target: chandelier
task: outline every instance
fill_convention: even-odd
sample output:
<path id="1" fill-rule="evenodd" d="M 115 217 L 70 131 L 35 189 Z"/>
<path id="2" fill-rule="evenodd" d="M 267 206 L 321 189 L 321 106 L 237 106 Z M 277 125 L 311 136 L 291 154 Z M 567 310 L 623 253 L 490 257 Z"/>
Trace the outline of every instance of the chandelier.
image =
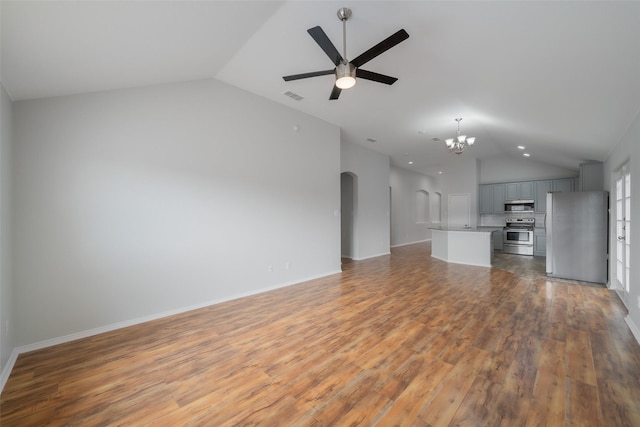
<path id="1" fill-rule="evenodd" d="M 450 151 L 459 155 L 468 147 L 472 146 L 475 142 L 475 137 L 468 137 L 465 135 L 461 135 L 460 128 L 460 122 L 463 118 L 456 118 L 455 120 L 458 124 L 457 134 L 456 138 L 449 138 L 445 140 L 446 145 L 449 150 Z"/>

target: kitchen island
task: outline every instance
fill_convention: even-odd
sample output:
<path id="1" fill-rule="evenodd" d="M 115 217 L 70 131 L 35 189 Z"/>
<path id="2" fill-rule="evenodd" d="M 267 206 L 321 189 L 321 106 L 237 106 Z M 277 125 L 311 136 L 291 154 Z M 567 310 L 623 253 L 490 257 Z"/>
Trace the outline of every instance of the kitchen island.
<path id="1" fill-rule="evenodd" d="M 492 232 L 502 232 L 502 229 L 498 227 L 452 227 L 440 226 L 438 227 L 430 227 L 432 234 L 432 257 L 448 262 L 488 267 L 492 266 L 493 250 Z"/>

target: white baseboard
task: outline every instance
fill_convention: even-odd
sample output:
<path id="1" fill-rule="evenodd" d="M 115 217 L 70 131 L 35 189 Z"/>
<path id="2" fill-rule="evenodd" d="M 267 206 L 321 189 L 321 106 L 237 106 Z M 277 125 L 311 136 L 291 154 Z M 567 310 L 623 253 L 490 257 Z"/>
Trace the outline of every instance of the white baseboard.
<path id="1" fill-rule="evenodd" d="M 625 298 L 624 290 L 619 288 L 615 288 L 614 290 L 617 294 L 619 299 L 623 304 L 627 310 L 628 312 L 629 308 Z"/>
<path id="2" fill-rule="evenodd" d="M 628 315 L 624 318 L 637 342 L 640 344 L 640 330 L 633 320 L 633 319 Z"/>
<path id="3" fill-rule="evenodd" d="M 353 260 L 360 261 L 377 257 L 382 256 L 390 255 L 390 252 L 388 251 L 380 253 L 369 255 L 365 257 L 357 258 L 353 258 Z"/>
<path id="4" fill-rule="evenodd" d="M 391 246 L 393 248 L 410 245 L 431 241 L 430 237 L 429 239 L 422 240 L 405 243 L 403 243 Z"/>
<path id="5" fill-rule="evenodd" d="M 7 381 L 14 366 L 16 361 L 19 354 L 18 349 L 14 348 L 7 362 L 3 368 L 0 377 L 0 393 L 1 393 Z"/>
<path id="6" fill-rule="evenodd" d="M 14 348 L 7 363 L 2 370 L 0 378 L 0 393 L 1 393 L 20 354 L 29 352 L 61 344 L 115 330 L 187 312 L 222 303 L 258 294 L 277 289 L 304 283 L 308 281 L 317 279 L 341 273 L 341 270 L 335 270 L 324 274 L 288 282 L 281 283 L 276 285 L 233 295 L 198 304 L 153 314 L 91 329 L 70 334 Z"/>
<path id="7" fill-rule="evenodd" d="M 471 266 L 482 267 L 491 268 L 492 266 L 491 264 L 471 263 L 465 262 L 463 263 L 444 259 L 440 257 L 431 254 L 431 258 L 434 258 L 447 263 L 452 264 L 462 265 Z"/>

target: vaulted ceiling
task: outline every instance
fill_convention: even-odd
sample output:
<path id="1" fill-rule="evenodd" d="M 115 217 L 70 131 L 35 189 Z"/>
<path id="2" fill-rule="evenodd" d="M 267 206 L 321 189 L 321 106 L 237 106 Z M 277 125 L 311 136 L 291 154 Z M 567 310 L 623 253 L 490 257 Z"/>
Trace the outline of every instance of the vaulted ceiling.
<path id="1" fill-rule="evenodd" d="M 340 126 L 343 139 L 389 155 L 395 165 L 432 175 L 445 168 L 458 157 L 447 151 L 442 140 L 456 135 L 456 117 L 462 117 L 462 133 L 476 137 L 476 144 L 461 155 L 481 158 L 522 158 L 521 144 L 531 156 L 526 160 L 574 170 L 583 161 L 604 160 L 640 110 L 640 1 L 341 1 L 85 1 L 1 1 L 1 81 L 14 101 L 209 78 L 220 80 Z M 345 6 L 352 8 L 353 15 L 347 22 L 347 57 L 351 59 L 403 27 L 411 37 L 371 61 L 363 68 L 399 78 L 390 86 L 361 79 L 336 100 L 328 100 L 335 78 L 331 75 L 287 82 L 281 76 L 333 68 L 331 61 L 306 31 L 319 24 L 338 50 L 342 51 L 342 25 L 335 12 Z M 300 101 L 284 95 L 287 90 L 301 96 Z"/>

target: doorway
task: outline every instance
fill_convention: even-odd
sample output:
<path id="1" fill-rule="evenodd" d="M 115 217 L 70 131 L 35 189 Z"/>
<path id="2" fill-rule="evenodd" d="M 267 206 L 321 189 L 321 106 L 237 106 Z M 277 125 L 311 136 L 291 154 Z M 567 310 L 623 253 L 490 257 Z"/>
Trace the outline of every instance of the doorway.
<path id="1" fill-rule="evenodd" d="M 343 172 L 341 175 L 341 258 L 353 259 L 356 254 L 355 231 L 356 226 L 357 196 L 357 176 L 350 172 Z"/>
<path id="2" fill-rule="evenodd" d="M 628 305 L 631 301 L 628 301 L 630 290 L 630 254 L 631 248 L 630 241 L 631 219 L 631 189 L 630 184 L 631 180 L 629 163 L 627 161 L 615 174 L 615 198 L 616 220 L 616 248 L 615 283 L 614 287 L 619 294 L 622 300 Z"/>

